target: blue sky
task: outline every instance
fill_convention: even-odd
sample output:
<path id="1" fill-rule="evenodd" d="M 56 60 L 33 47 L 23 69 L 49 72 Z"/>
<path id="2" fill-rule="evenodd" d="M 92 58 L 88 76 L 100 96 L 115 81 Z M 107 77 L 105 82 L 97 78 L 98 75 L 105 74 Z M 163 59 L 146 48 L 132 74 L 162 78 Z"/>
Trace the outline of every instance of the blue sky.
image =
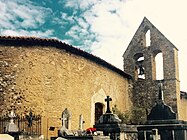
<path id="1" fill-rule="evenodd" d="M 187 68 L 185 61 L 186 61 L 187 51 L 187 29 L 186 27 L 187 23 L 186 16 L 187 10 L 186 6 L 187 4 L 186 0 L 156 0 L 158 1 L 152 0 L 0 0 L 0 35 L 29 36 L 33 36 L 45 38 L 55 38 L 67 42 L 67 43 L 91 53 L 122 69 L 123 65 L 123 61 L 122 56 L 139 25 L 145 16 L 175 45 L 179 50 L 179 64 L 181 85 L 181 89 L 187 91 L 187 77 L 185 77 Z"/>
<path id="2" fill-rule="evenodd" d="M 9 1 L 5 0 L 1 0 L 0 3 L 1 7 L 2 7 L 0 11 L 4 13 L 4 15 L 1 15 L 1 19 L 2 23 L 0 23 L 1 29 L 1 34 L 4 35 L 11 35 L 9 34 L 18 35 L 35 36 L 51 38 L 56 38 L 67 42 L 68 43 L 90 52 L 91 52 L 91 44 L 97 40 L 97 36 L 95 32 L 91 28 L 90 23 L 86 20 L 88 20 L 84 14 L 89 13 L 87 12 L 92 6 L 92 2 L 88 3 L 84 6 L 80 2 L 75 0 L 75 2 L 70 0 L 66 1 L 46 0 L 38 1 L 40 0 L 11 0 Z"/>

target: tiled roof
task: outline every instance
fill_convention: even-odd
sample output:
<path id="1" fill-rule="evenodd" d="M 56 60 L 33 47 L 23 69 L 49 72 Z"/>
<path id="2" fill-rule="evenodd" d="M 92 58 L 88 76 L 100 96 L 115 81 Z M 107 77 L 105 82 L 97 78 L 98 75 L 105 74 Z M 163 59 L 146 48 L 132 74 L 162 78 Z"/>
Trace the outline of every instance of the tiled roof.
<path id="1" fill-rule="evenodd" d="M 126 78 L 131 79 L 132 79 L 132 76 L 128 74 L 116 67 L 110 64 L 104 60 L 100 58 L 82 50 L 74 47 L 71 45 L 69 45 L 59 40 L 55 39 L 40 38 L 34 37 L 26 37 L 8 36 L 0 36 L 0 45 L 13 46 L 26 46 L 24 47 L 31 46 L 44 46 L 55 47 L 59 49 L 62 49 L 70 53 L 75 54 L 75 55 L 80 56 L 92 61 L 115 72 Z"/>

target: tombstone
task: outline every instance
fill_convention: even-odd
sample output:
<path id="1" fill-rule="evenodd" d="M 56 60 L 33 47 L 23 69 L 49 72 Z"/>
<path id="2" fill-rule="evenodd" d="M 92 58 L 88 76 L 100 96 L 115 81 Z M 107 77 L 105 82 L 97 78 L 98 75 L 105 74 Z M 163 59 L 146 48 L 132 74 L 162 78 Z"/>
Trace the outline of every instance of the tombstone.
<path id="1" fill-rule="evenodd" d="M 15 140 L 18 140 L 19 138 L 19 133 L 18 126 L 14 123 L 14 119 L 16 116 L 13 110 L 12 110 L 10 114 L 8 115 L 10 119 L 10 121 L 7 125 L 5 131 L 8 135 L 9 134 L 14 137 Z"/>
<path id="2" fill-rule="evenodd" d="M 94 126 L 95 127 L 97 131 L 102 131 L 105 136 L 110 136 L 110 138 L 114 140 L 119 140 L 121 136 L 122 137 L 122 134 L 125 129 L 125 126 L 119 123 L 121 122 L 121 121 L 118 116 L 112 113 L 110 109 L 110 101 L 112 101 L 112 100 L 108 95 L 107 98 L 104 100 L 107 102 L 107 106 L 106 113 L 101 116 L 98 121 Z M 121 138 L 122 139 L 123 139 L 125 138 Z"/>
<path id="3" fill-rule="evenodd" d="M 58 136 L 62 137 L 63 136 L 73 136 L 74 135 L 72 131 L 70 130 L 71 126 L 70 128 L 71 124 L 71 115 L 70 111 L 66 108 L 65 109 L 62 113 L 62 126 L 59 131 Z"/>
<path id="4" fill-rule="evenodd" d="M 147 117 L 147 122 L 143 125 L 137 127 L 138 131 L 138 140 L 187 140 L 187 121 L 179 120 L 176 119 L 176 115 L 173 111 L 171 107 L 165 104 L 164 102 L 162 86 L 160 83 L 159 88 L 159 93 L 156 105 L 152 108 L 150 113 Z"/>
<path id="5" fill-rule="evenodd" d="M 82 130 L 84 129 L 83 124 L 84 126 L 84 121 L 82 113 L 79 117 L 79 130 L 83 131 Z"/>
<path id="6" fill-rule="evenodd" d="M 62 116 L 62 121 L 63 121 L 62 123 L 63 125 L 59 131 L 58 136 L 58 138 L 56 139 L 62 140 L 60 139 L 77 140 L 83 140 L 81 139 L 90 140 L 102 140 L 100 139 L 106 140 L 110 140 L 109 136 L 98 136 L 88 135 L 87 136 L 86 131 L 83 130 L 83 127 L 84 121 L 82 113 L 79 117 L 79 130 L 75 131 L 70 130 L 67 128 L 68 124 L 68 122 L 66 122 L 68 119 L 68 117 L 71 118 L 71 114 L 70 113 L 67 109 L 67 108 L 63 111 Z"/>
<path id="7" fill-rule="evenodd" d="M 147 117 L 148 120 L 167 120 L 176 119 L 176 114 L 172 109 L 172 108 L 164 103 L 164 99 L 163 95 L 162 84 L 160 84 L 159 87 L 159 91 L 157 103 L 151 110 L 150 114 Z"/>
<path id="8" fill-rule="evenodd" d="M 66 108 L 65 109 L 62 113 L 62 126 L 66 128 L 67 129 L 71 129 L 71 115 L 70 111 Z"/>
<path id="9" fill-rule="evenodd" d="M 10 119 L 10 121 L 7 125 L 5 131 L 5 132 L 9 133 L 10 132 L 18 132 L 18 126 L 14 123 L 14 119 L 16 116 L 13 110 L 12 110 L 10 114 L 8 115 Z"/>

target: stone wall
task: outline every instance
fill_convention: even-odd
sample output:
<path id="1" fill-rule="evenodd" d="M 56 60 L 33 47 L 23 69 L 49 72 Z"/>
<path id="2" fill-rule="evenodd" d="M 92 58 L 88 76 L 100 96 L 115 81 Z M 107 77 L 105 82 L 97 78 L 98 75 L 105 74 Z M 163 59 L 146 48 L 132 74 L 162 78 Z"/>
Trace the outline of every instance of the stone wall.
<path id="1" fill-rule="evenodd" d="M 183 98 L 181 100 L 181 115 L 182 119 L 187 121 L 187 99 Z"/>
<path id="2" fill-rule="evenodd" d="M 0 88 L 0 102 L 1 106 L 0 111 L 1 115 L 7 114 L 13 108 L 17 114 L 27 114 L 31 109 L 34 114 L 42 114 L 42 131 L 45 136 L 55 136 L 58 128 L 61 127 L 61 120 L 60 120 L 62 111 L 66 108 L 72 113 L 71 123 L 71 129 L 78 129 L 79 115 L 82 113 L 85 121 L 84 128 L 93 127 L 94 112 L 92 97 L 97 94 L 108 95 L 113 99 L 111 106 L 117 105 L 118 108 L 123 112 L 131 107 L 131 101 L 129 98 L 129 79 L 110 69 L 90 60 L 74 54 L 70 53 L 65 50 L 47 46 L 9 46 L 0 45 L 0 83 L 1 81 Z M 56 127 L 55 133 L 48 131 L 50 126 Z M 104 103 L 104 95 L 100 100 Z"/>
<path id="3" fill-rule="evenodd" d="M 180 107 L 181 113 L 181 117 L 182 119 L 187 121 L 187 93 L 182 91 L 181 92 L 181 107 L 180 105 L 181 109 Z"/>

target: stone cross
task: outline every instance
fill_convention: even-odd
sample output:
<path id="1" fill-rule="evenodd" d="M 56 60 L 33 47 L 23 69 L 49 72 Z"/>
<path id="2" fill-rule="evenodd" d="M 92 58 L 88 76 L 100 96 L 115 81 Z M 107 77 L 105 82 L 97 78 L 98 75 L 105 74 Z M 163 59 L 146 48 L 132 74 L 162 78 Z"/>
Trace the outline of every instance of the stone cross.
<path id="1" fill-rule="evenodd" d="M 106 97 L 105 102 L 107 102 L 107 108 L 106 113 L 112 113 L 110 109 L 110 105 L 109 104 L 111 100 L 112 102 L 112 97 L 111 99 L 108 95 L 107 98 Z"/>
<path id="2" fill-rule="evenodd" d="M 65 108 L 65 109 L 62 113 L 62 126 L 67 129 L 70 129 L 71 124 L 70 123 L 71 118 L 71 114 L 67 108 Z"/>
<path id="3" fill-rule="evenodd" d="M 63 117 L 62 118 L 62 126 L 67 129 L 68 128 L 67 123 L 67 118 Z"/>
<path id="4" fill-rule="evenodd" d="M 82 113 L 79 117 L 79 130 L 83 130 L 84 128 L 83 127 L 84 121 Z"/>

